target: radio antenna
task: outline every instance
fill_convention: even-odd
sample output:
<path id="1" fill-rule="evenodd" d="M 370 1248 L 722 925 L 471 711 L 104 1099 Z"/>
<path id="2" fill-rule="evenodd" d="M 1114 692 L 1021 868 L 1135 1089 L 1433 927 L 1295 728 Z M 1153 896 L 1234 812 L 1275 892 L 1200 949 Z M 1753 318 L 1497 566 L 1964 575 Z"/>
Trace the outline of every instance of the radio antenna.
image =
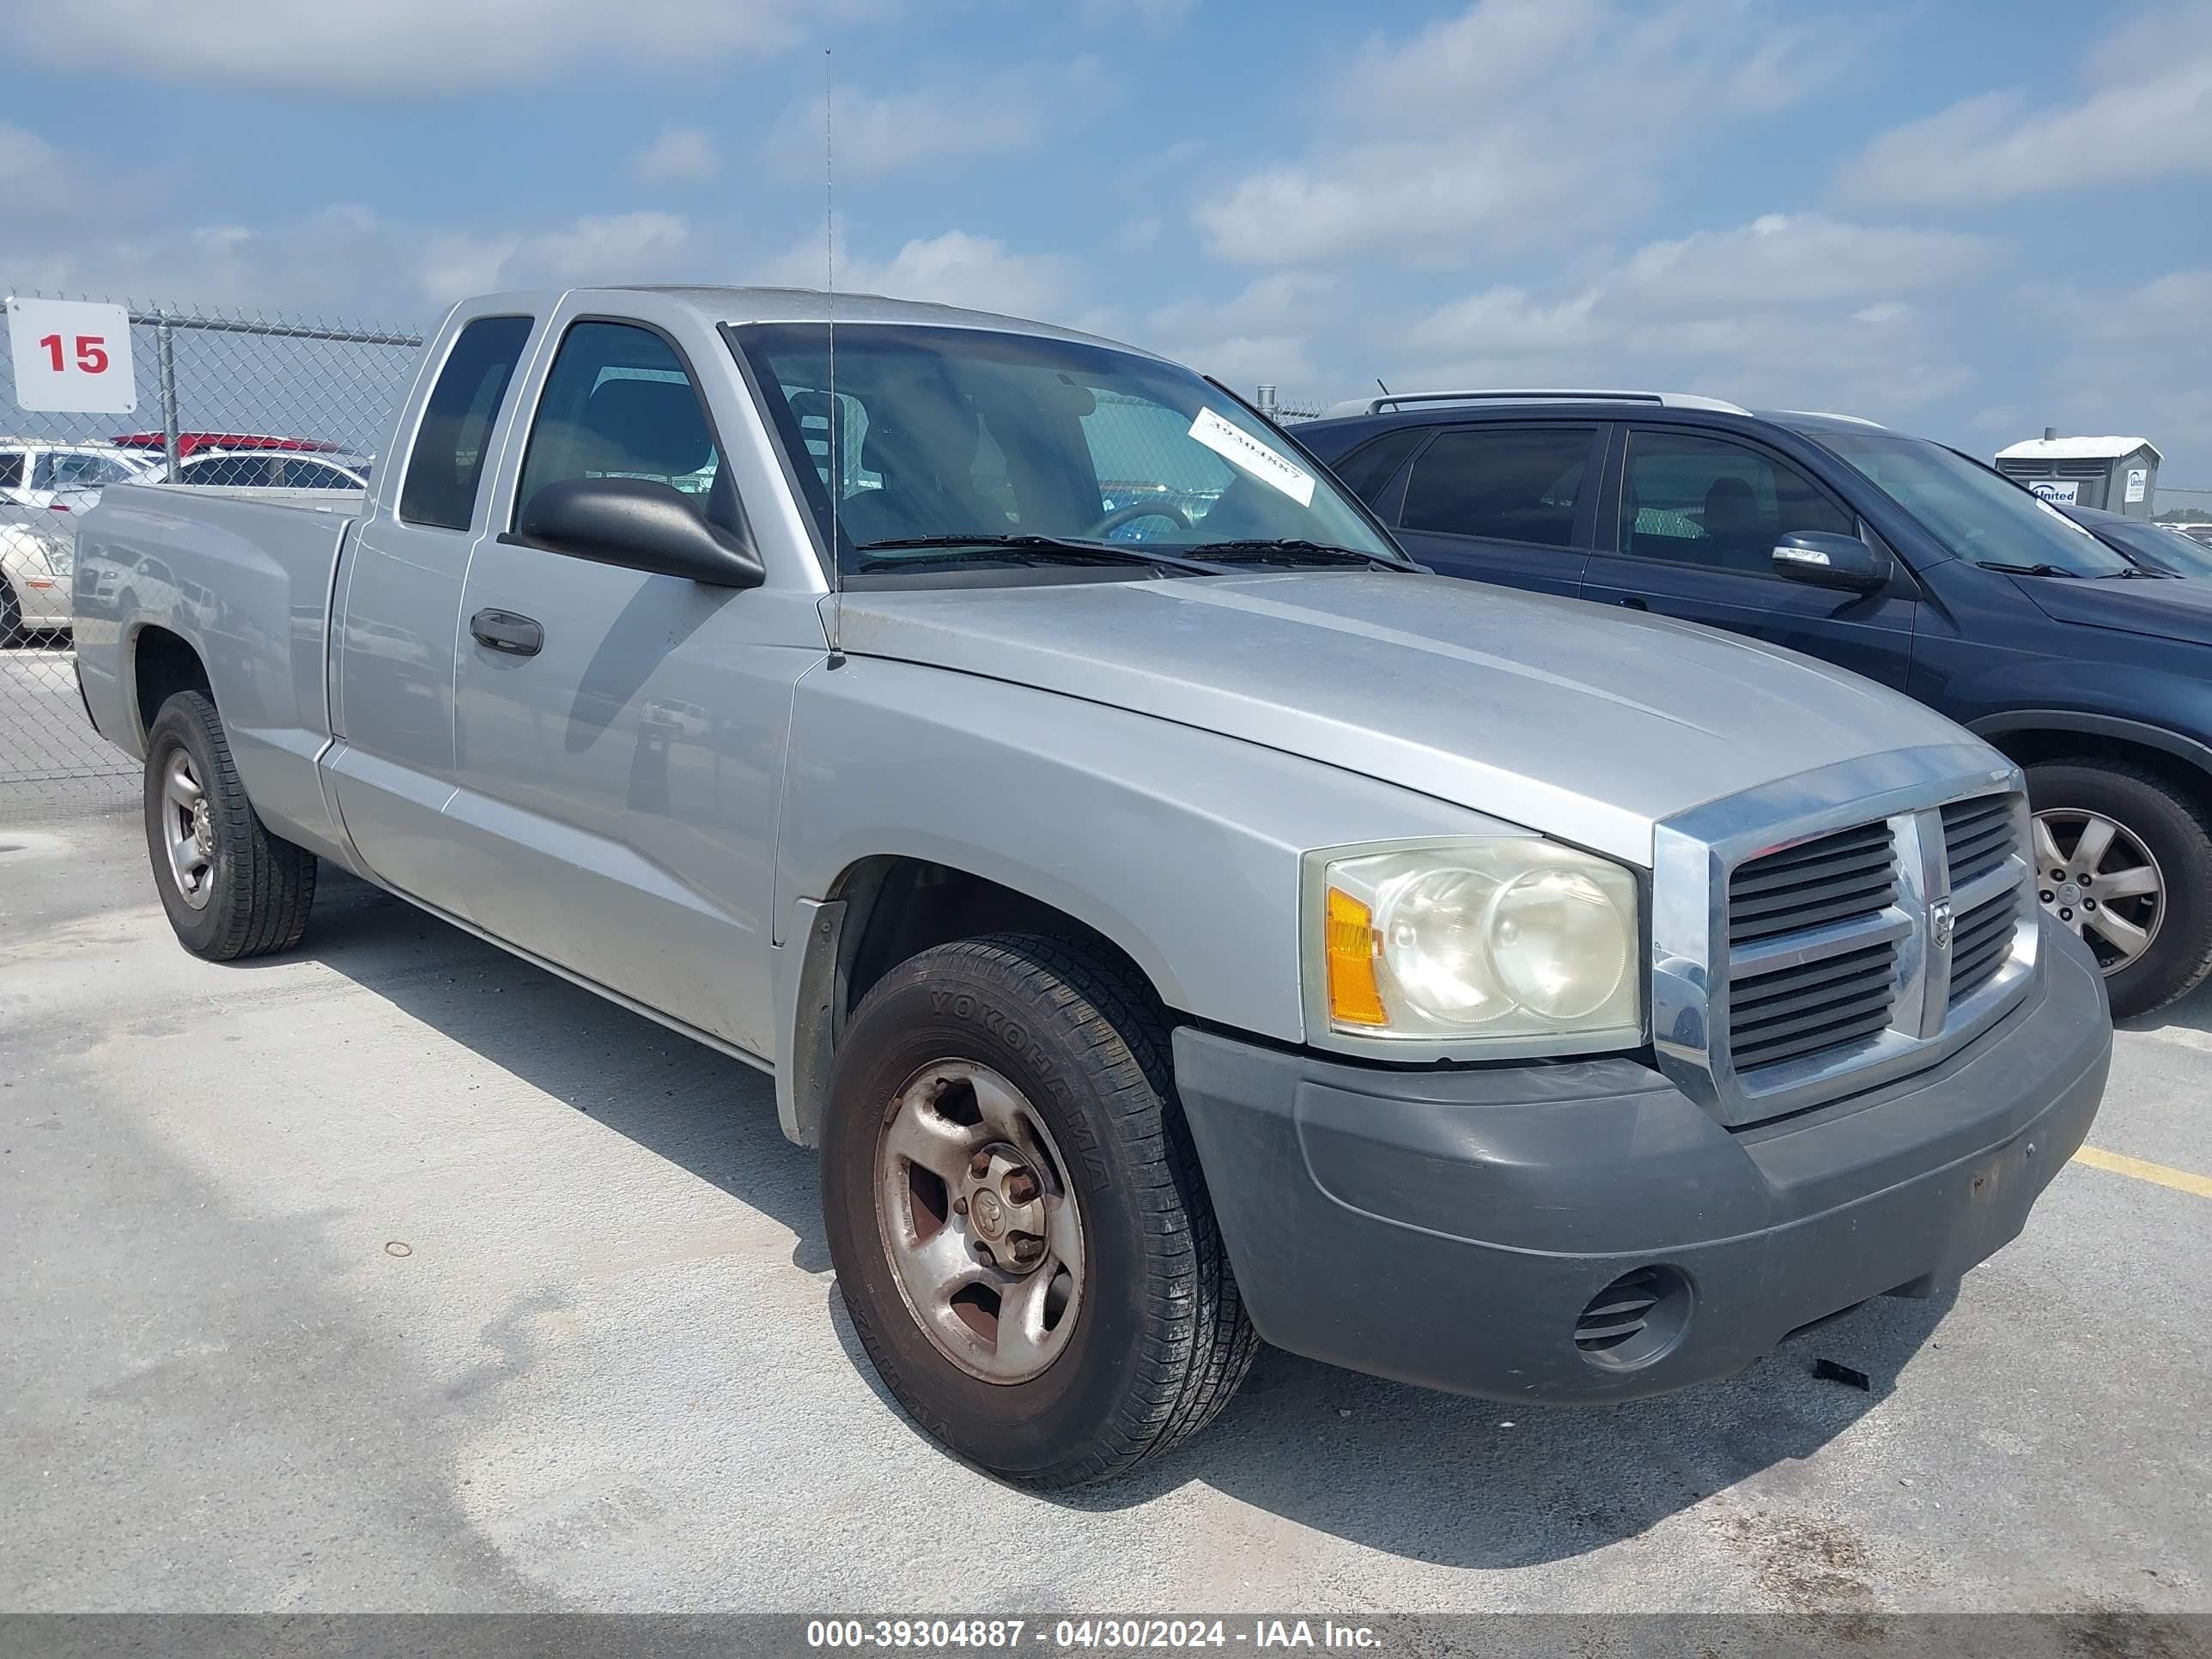
<path id="1" fill-rule="evenodd" d="M 830 669 L 842 665 L 842 556 L 839 523 L 842 483 L 842 458 L 840 453 L 841 408 L 837 399 L 835 356 L 835 279 L 834 137 L 832 120 L 832 52 L 824 48 L 825 314 L 828 344 L 828 407 L 825 436 L 827 483 L 830 510 L 830 577 L 832 599 L 828 641 Z"/>

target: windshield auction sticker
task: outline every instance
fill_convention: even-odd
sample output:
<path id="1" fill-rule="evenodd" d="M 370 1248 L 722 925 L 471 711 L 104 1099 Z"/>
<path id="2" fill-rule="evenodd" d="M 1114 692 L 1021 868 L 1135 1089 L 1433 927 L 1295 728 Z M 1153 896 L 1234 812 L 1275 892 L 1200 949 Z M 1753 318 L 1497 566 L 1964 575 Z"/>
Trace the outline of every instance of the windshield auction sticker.
<path id="1" fill-rule="evenodd" d="M 1245 471 L 1295 500 L 1304 507 L 1310 505 L 1315 488 L 1315 477 L 1263 443 L 1208 409 L 1202 409 L 1188 430 L 1191 437 Z"/>

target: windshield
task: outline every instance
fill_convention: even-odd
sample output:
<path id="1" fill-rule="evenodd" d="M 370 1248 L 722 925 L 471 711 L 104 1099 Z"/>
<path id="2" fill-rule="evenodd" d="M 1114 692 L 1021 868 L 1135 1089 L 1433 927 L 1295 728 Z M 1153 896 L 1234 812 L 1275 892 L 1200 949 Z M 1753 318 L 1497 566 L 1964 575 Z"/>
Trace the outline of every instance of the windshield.
<path id="1" fill-rule="evenodd" d="M 2044 567 L 2070 575 L 2099 578 L 2124 574 L 2130 563 L 2084 529 L 2002 475 L 1933 442 L 1874 431 L 1822 431 L 1817 441 L 1850 462 L 1914 517 L 1948 552 L 1963 560 L 2025 569 Z"/>
<path id="2" fill-rule="evenodd" d="M 1145 568 L 1143 553 L 1204 557 L 1209 547 L 1250 558 L 1255 544 L 1297 544 L 1399 562 L 1400 556 L 1351 500 L 1271 428 L 1188 369 L 1109 347 L 985 330 L 853 324 L 836 328 L 835 422 L 824 329 L 820 325 L 755 325 L 731 331 L 755 374 L 826 544 L 830 540 L 830 479 L 836 477 L 839 558 L 843 571 L 882 571 L 888 564 L 1021 562 L 1011 538 L 1131 548 L 1132 556 L 1099 567 Z"/>
<path id="3" fill-rule="evenodd" d="M 2100 536 L 2159 568 L 2176 571 L 2192 577 L 2212 576 L 2212 549 L 2160 525 L 2140 521 L 2118 520 L 2098 522 L 2094 528 Z"/>

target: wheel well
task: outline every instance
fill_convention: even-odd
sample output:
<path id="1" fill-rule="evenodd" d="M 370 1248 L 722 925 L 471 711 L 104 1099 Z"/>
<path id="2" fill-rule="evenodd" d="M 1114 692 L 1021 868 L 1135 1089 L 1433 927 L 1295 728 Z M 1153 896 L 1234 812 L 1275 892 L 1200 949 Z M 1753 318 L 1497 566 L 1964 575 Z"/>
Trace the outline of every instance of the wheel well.
<path id="1" fill-rule="evenodd" d="M 845 989 L 842 1014 L 850 1014 L 871 988 L 894 966 L 933 946 L 987 933 L 1009 932 L 1034 933 L 1079 944 L 1115 962 L 1149 987 L 1150 977 L 1111 939 L 1077 917 L 1002 884 L 939 863 L 904 856 L 866 859 L 845 872 L 830 896 L 847 902 L 840 952 Z"/>
<path id="2" fill-rule="evenodd" d="M 2199 805 L 2212 808 L 2212 777 L 2185 757 L 2150 744 L 2101 733 L 2064 729 L 2037 727 L 1990 734 L 1985 739 L 2023 769 L 2042 763 L 2081 759 L 2122 762 L 2153 771 Z"/>
<path id="3" fill-rule="evenodd" d="M 149 730 L 164 702 L 181 690 L 196 690 L 211 696 L 211 684 L 198 653 L 181 637 L 164 629 L 149 625 L 136 636 L 132 658 L 132 678 L 142 732 Z"/>

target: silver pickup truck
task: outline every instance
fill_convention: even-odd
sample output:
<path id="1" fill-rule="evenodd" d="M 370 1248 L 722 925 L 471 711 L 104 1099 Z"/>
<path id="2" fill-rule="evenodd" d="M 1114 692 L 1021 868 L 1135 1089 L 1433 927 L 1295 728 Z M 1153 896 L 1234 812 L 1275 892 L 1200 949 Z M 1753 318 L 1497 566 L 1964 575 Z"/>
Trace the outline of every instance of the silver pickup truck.
<path id="1" fill-rule="evenodd" d="M 1191 1435 L 1228 1401 L 1261 1340 L 1362 1371 L 1518 1401 L 1613 1401 L 1740 1372 L 1796 1329 L 1877 1296 L 1943 1287 L 2013 1237 L 2096 1112 L 2110 1049 L 2097 965 L 2034 900 L 2021 776 L 1995 751 L 1912 701 L 1790 654 L 1678 623 L 1425 575 L 1304 450 L 1216 384 L 1146 353 L 1006 318 L 853 297 L 775 290 L 647 289 L 500 295 L 461 305 L 438 335 L 359 510 L 161 486 L 112 488 L 82 528 L 73 593 L 83 696 L 98 730 L 144 761 L 144 823 L 160 899 L 186 948 L 220 961 L 298 945 L 323 859 L 773 1076 L 784 1133 L 822 1153 L 824 1224 L 846 1306 L 882 1379 L 929 1433 L 996 1474 L 1043 1486 L 1109 1478 Z"/>

